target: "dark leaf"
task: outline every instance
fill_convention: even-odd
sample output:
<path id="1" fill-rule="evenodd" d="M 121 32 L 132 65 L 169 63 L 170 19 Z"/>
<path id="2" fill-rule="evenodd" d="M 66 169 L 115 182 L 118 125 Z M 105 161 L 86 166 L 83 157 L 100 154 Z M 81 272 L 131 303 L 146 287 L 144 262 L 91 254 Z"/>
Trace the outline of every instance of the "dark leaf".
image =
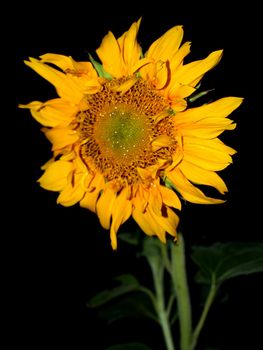
<path id="1" fill-rule="evenodd" d="M 129 295 L 123 296 L 122 298 L 114 300 L 114 301 L 105 305 L 99 310 L 98 315 L 101 319 L 106 320 L 109 324 L 123 318 L 133 318 L 137 319 L 143 317 L 149 318 L 157 322 L 158 322 L 156 314 L 152 304 L 149 298 L 143 293 L 136 292 Z"/>
<path id="2" fill-rule="evenodd" d="M 141 231 L 138 230 L 133 232 L 121 232 L 118 234 L 118 238 L 127 243 L 132 245 L 136 246 L 138 245 L 140 241 Z"/>
<path id="3" fill-rule="evenodd" d="M 163 269 L 163 266 L 164 268 L 166 262 L 167 256 L 165 256 L 167 253 L 167 245 L 161 242 L 158 238 L 154 237 L 145 237 L 144 241 L 143 242 L 143 250 L 141 255 L 146 257 L 151 267 L 153 268 Z"/>
<path id="4" fill-rule="evenodd" d="M 122 274 L 124 275 L 120 275 L 115 278 L 115 280 L 120 282 L 123 285 L 127 285 L 140 286 L 140 284 L 136 277 L 130 274 Z"/>
<path id="5" fill-rule="evenodd" d="M 197 282 L 210 284 L 213 277 L 216 283 L 220 283 L 231 278 L 242 275 L 246 275 L 258 272 L 263 272 L 263 243 L 217 243 L 209 247 L 197 246 L 193 247 L 192 260 L 199 266 L 200 270 L 197 275 Z"/>
<path id="6" fill-rule="evenodd" d="M 138 281 L 134 276 L 129 274 L 127 274 L 116 277 L 116 279 L 119 283 L 120 281 L 120 285 L 111 289 L 108 289 L 99 293 L 90 299 L 88 303 L 88 306 L 93 308 L 101 306 L 107 303 L 116 298 L 131 292 L 137 291 L 140 289 L 140 285 Z"/>
<path id="7" fill-rule="evenodd" d="M 120 344 L 112 346 L 104 350 L 151 350 L 151 348 L 141 343 L 127 343 L 123 344 Z"/>

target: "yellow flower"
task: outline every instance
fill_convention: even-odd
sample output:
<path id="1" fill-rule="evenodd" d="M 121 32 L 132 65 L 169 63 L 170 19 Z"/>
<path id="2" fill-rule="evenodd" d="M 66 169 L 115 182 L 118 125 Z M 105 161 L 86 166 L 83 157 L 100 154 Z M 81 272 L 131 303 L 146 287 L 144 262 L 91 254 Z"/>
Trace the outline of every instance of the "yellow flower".
<path id="1" fill-rule="evenodd" d="M 132 216 L 144 232 L 148 235 L 157 235 L 162 242 L 166 242 L 166 232 L 176 239 L 176 229 L 179 221 L 177 213 L 181 208 L 180 198 L 194 203 L 207 204 L 222 203 L 223 199 L 215 199 L 207 196 L 195 185 L 206 185 L 214 187 L 223 195 L 227 190 L 226 185 L 216 172 L 226 168 L 232 161 L 231 156 L 236 152 L 217 138 L 225 130 L 235 129 L 235 123 L 226 117 L 241 104 L 242 98 L 227 97 L 199 107 L 189 108 L 188 103 L 203 75 L 218 63 L 222 55 L 222 51 L 215 51 L 202 60 L 184 64 L 183 60 L 190 50 L 190 42 L 181 45 L 183 34 L 182 26 L 175 26 L 152 44 L 144 56 L 137 39 L 140 20 L 134 24 L 118 39 L 110 32 L 104 37 L 100 46 L 96 51 L 102 65 L 90 57 L 90 62 L 76 62 L 71 57 L 55 54 L 45 54 L 38 60 L 31 58 L 26 64 L 55 86 L 59 97 L 45 102 L 35 101 L 19 107 L 30 109 L 34 118 L 44 126 L 43 131 L 52 144 L 53 158 L 43 166 L 44 173 L 39 180 L 41 186 L 46 189 L 59 192 L 57 202 L 65 206 L 70 206 L 79 202 L 81 206 L 96 213 L 103 227 L 110 230 L 111 243 L 114 250 L 117 246 L 116 234 L 121 224 Z"/>

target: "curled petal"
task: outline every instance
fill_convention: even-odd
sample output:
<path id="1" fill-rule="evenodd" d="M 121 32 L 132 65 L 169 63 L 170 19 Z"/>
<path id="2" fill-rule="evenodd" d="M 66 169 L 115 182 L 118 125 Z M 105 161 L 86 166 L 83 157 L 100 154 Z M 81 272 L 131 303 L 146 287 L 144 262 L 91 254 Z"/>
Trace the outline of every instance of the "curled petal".
<path id="1" fill-rule="evenodd" d="M 112 221 L 110 229 L 110 233 L 112 248 L 115 249 L 117 248 L 117 243 L 116 234 L 121 224 L 122 224 L 131 216 L 132 210 L 132 206 L 131 202 L 128 198 L 129 192 L 129 188 L 124 188 L 119 194 L 116 198 L 112 209 Z"/>
<path id="2" fill-rule="evenodd" d="M 95 213 L 96 210 L 96 206 L 98 198 L 100 193 L 103 189 L 105 185 L 105 182 L 103 177 L 101 174 L 97 174 L 92 180 L 88 187 L 84 197 L 83 198 L 80 202 L 80 206 L 88 209 Z"/>
<path id="3" fill-rule="evenodd" d="M 114 190 L 110 187 L 106 187 L 101 194 L 97 202 L 96 209 L 100 222 L 103 228 L 108 229 L 110 228 L 110 222 L 112 211 L 113 206 L 116 198 L 116 194 Z"/>
<path id="4" fill-rule="evenodd" d="M 30 109 L 32 115 L 37 121 L 43 125 L 48 127 L 67 126 L 72 122 L 74 117 L 77 112 L 77 108 L 71 103 L 62 99 L 54 99 L 48 101 L 44 103 L 38 101 L 34 101 L 26 105 L 19 105 L 20 108 L 26 108 Z"/>
<path id="5" fill-rule="evenodd" d="M 63 161 L 59 160 L 60 161 L 51 162 L 47 167 L 44 173 L 40 178 L 39 180 L 38 180 L 41 186 L 42 187 L 48 190 L 55 191 L 61 191 L 67 186 L 68 182 L 68 177 L 70 173 L 73 169 L 73 165 L 72 162 Z"/>
<path id="6" fill-rule="evenodd" d="M 55 128 L 51 129 L 43 129 L 44 132 L 46 136 L 53 145 L 52 150 L 58 150 L 70 145 L 74 144 L 79 138 L 79 136 L 75 130 L 73 130 L 66 128 Z"/>
<path id="7" fill-rule="evenodd" d="M 205 185 L 212 186 L 218 190 L 223 195 L 226 191 L 227 193 L 227 188 L 224 182 L 217 173 L 199 167 L 199 166 L 189 162 L 185 160 L 184 160 L 180 163 L 179 167 L 182 172 L 186 178 L 190 180 L 193 183 L 201 185 Z"/>
<path id="8" fill-rule="evenodd" d="M 26 66 L 27 65 L 48 81 L 55 86 L 59 95 L 66 100 L 76 103 L 79 103 L 83 96 L 81 90 L 75 82 L 64 74 L 65 73 L 60 72 L 53 68 L 35 59 L 31 58 L 30 57 L 30 61 L 25 61 Z"/>
<path id="9" fill-rule="evenodd" d="M 200 204 L 217 204 L 225 202 L 223 201 L 225 200 L 210 198 L 212 197 L 207 197 L 201 190 L 197 188 L 188 181 L 179 169 L 174 169 L 173 171 L 167 174 L 167 176 L 172 182 L 174 186 L 184 199 L 190 202 Z"/>

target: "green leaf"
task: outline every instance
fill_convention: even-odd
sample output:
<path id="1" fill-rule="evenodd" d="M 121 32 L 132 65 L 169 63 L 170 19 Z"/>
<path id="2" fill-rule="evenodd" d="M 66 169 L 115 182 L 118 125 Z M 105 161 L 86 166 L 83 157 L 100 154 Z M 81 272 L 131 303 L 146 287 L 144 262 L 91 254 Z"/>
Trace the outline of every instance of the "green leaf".
<path id="1" fill-rule="evenodd" d="M 203 96 L 207 95 L 209 92 L 214 91 L 214 89 L 210 89 L 210 90 L 203 91 L 196 93 L 195 93 L 190 97 L 188 99 L 190 103 L 194 102 L 195 101 Z"/>
<path id="2" fill-rule="evenodd" d="M 146 257 L 150 265 L 156 265 L 160 267 L 164 266 L 166 261 L 163 260 L 166 259 L 167 250 L 167 245 L 163 243 L 156 237 L 145 237 L 143 243 L 143 250 L 141 255 Z"/>
<path id="3" fill-rule="evenodd" d="M 125 285 L 125 284 L 127 285 L 140 286 L 140 284 L 136 277 L 130 274 L 122 274 L 124 275 L 120 275 L 116 277 L 115 276 L 115 280 L 120 282 L 121 284 Z"/>
<path id="4" fill-rule="evenodd" d="M 99 293 L 90 299 L 87 306 L 91 308 L 100 308 L 98 312 L 99 317 L 108 321 L 109 322 L 113 322 L 124 317 L 140 317 L 144 316 L 152 319 L 157 320 L 153 304 L 155 302 L 153 293 L 147 288 L 141 285 L 137 279 L 132 274 L 124 274 L 115 278 L 115 279 L 119 285 L 110 289 L 105 290 Z"/>
<path id="5" fill-rule="evenodd" d="M 197 246 L 193 247 L 192 260 L 199 266 L 200 270 L 197 275 L 196 280 L 200 283 L 210 284 L 213 277 L 217 284 L 222 283 L 222 282 L 234 277 L 243 275 L 247 275 L 258 272 L 263 272 L 263 243 L 217 243 L 209 247 Z"/>
<path id="6" fill-rule="evenodd" d="M 140 284 L 136 278 L 133 275 L 127 274 L 123 275 L 122 275 L 115 278 L 117 281 L 121 283 L 121 285 L 111 289 L 108 289 L 99 293 L 90 299 L 87 306 L 94 308 L 97 307 L 101 306 L 107 303 L 116 298 L 131 292 L 138 291 L 140 288 Z"/>
<path id="7" fill-rule="evenodd" d="M 137 246 L 139 244 L 141 236 L 141 231 L 137 230 L 133 232 L 121 232 L 118 234 L 118 238 L 127 243 L 132 245 Z"/>
<path id="8" fill-rule="evenodd" d="M 96 70 L 99 76 L 107 79 L 112 79 L 112 77 L 109 73 L 104 70 L 103 66 L 92 57 L 90 53 L 89 56 L 89 58 L 91 62 Z"/>
<path id="9" fill-rule="evenodd" d="M 123 344 L 120 344 L 112 346 L 104 350 L 151 350 L 151 348 L 141 343 L 127 343 Z"/>
<path id="10" fill-rule="evenodd" d="M 106 304 L 105 306 L 98 311 L 98 315 L 100 319 L 106 320 L 109 324 L 123 318 L 128 318 L 139 319 L 145 317 L 153 320 L 159 322 L 154 309 L 153 305 L 147 295 L 139 292 L 136 292 L 131 295 L 126 295 L 121 298 L 115 300 L 111 303 Z"/>

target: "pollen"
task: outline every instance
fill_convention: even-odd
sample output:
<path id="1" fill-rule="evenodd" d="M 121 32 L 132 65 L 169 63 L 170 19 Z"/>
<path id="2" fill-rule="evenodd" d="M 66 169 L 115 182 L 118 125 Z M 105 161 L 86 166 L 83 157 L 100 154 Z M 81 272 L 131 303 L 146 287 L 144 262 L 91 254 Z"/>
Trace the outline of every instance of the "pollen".
<path id="1" fill-rule="evenodd" d="M 173 132 L 169 120 L 170 107 L 164 98 L 153 90 L 147 82 L 139 78 L 127 89 L 129 85 L 129 78 L 122 78 L 105 82 L 102 86 L 101 91 L 83 98 L 82 105 L 87 107 L 78 114 L 78 131 L 80 135 L 81 143 L 81 155 L 85 163 L 89 166 L 93 165 L 94 170 L 101 172 L 107 181 L 118 180 L 122 183 L 130 184 L 134 184 L 140 180 L 138 168 L 147 168 L 156 164 L 160 158 L 170 161 L 174 152 L 175 143 L 166 147 L 162 147 L 156 150 L 151 144 L 160 136 L 165 135 L 174 138 Z M 158 116 L 163 114 L 168 116 L 156 123 Z"/>

